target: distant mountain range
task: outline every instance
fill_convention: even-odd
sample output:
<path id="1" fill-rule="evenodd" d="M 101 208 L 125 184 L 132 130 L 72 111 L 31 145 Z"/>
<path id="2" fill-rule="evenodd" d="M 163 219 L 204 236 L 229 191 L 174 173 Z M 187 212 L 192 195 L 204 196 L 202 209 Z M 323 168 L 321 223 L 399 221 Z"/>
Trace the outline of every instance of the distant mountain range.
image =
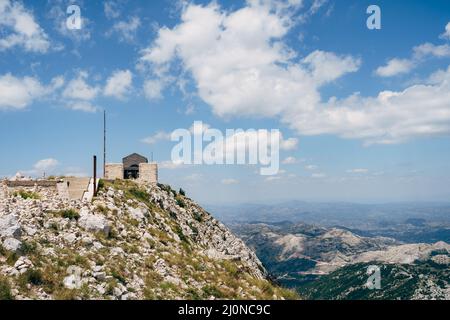
<path id="1" fill-rule="evenodd" d="M 276 223 L 301 223 L 330 228 L 335 227 L 348 230 L 358 235 L 368 237 L 389 237 L 407 243 L 415 243 L 419 242 L 428 243 L 443 241 L 450 243 L 450 203 L 410 203 L 376 204 L 332 203 L 315 203 L 295 201 L 272 205 L 256 205 L 250 204 L 234 206 L 206 206 L 207 210 L 211 212 L 215 217 L 226 223 L 253 223 L 257 222 Z"/>
<path id="2" fill-rule="evenodd" d="M 239 223 L 229 223 L 232 230 L 245 241 L 248 246 L 252 248 L 275 280 L 285 286 L 297 289 L 301 296 L 310 299 L 450 299 L 449 277 L 450 253 L 450 245 L 442 241 L 434 243 L 404 243 L 398 239 L 378 236 L 363 236 L 343 228 L 329 228 L 300 223 L 283 222 L 275 223 Z M 367 269 L 371 264 L 381 268 L 382 290 L 370 290 L 366 287 Z"/>

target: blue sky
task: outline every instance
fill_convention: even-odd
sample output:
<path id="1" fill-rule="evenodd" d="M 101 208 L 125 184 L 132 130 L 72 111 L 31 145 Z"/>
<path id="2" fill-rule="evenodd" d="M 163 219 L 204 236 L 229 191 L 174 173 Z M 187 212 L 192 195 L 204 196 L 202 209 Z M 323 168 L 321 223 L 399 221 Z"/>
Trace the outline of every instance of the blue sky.
<path id="1" fill-rule="evenodd" d="M 91 155 L 102 155 L 102 109 L 108 112 L 108 161 L 118 162 L 129 153 L 138 152 L 161 162 L 160 181 L 185 189 L 193 198 L 205 203 L 271 202 L 296 199 L 315 201 L 389 202 L 394 201 L 447 201 L 450 197 L 450 3 L 445 0 L 427 1 L 330 1 L 322 0 L 258 1 L 61 1 L 0 1 L 0 169 L 0 176 L 10 176 L 19 171 L 32 175 L 50 174 L 81 175 L 90 173 Z M 279 129 L 286 141 L 293 142 L 281 150 L 281 171 L 277 176 L 263 177 L 254 166 L 175 166 L 170 163 L 171 150 L 175 144 L 166 137 L 173 129 L 191 127 L 194 121 L 201 121 L 216 129 Z M 71 4 L 79 5 L 83 22 L 81 30 L 68 30 L 66 8 Z M 376 3 L 381 8 L 382 30 L 368 30 L 366 8 Z"/>

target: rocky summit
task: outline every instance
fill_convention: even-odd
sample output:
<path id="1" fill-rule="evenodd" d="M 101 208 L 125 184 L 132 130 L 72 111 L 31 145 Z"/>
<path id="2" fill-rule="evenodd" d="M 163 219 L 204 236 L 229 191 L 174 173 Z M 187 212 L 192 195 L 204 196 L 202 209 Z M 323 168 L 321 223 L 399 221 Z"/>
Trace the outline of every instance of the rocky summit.
<path id="1" fill-rule="evenodd" d="M 278 287 L 266 279 L 267 273 L 256 255 L 224 226 L 183 193 L 177 192 L 164 185 L 145 185 L 123 180 L 101 181 L 98 194 L 92 201 L 70 200 L 60 196 L 56 190 L 44 187 L 10 188 L 3 184 L 0 189 L 0 299 L 234 299 L 275 299 L 298 298 L 293 292 Z"/>

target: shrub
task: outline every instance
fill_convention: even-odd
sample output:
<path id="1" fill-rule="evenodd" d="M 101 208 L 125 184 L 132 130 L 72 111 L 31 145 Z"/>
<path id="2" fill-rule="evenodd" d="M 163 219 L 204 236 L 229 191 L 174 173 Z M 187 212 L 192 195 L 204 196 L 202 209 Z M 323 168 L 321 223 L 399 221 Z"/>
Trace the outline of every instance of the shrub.
<path id="1" fill-rule="evenodd" d="M 79 213 L 76 210 L 72 209 L 69 209 L 65 210 L 61 210 L 59 213 L 60 216 L 64 218 L 66 218 L 72 220 L 78 220 L 80 217 Z"/>
<path id="2" fill-rule="evenodd" d="M 0 277 L 0 300 L 13 300 L 13 297 L 11 292 L 11 288 L 9 283 L 7 279 L 3 277 Z"/>
<path id="3" fill-rule="evenodd" d="M 97 191 L 104 189 L 105 185 L 105 181 L 103 179 L 99 179 L 98 185 L 98 189 Z"/>
<path id="4" fill-rule="evenodd" d="M 19 196 L 26 200 L 27 199 L 40 199 L 40 195 L 34 192 L 24 190 L 20 190 L 13 193 L 15 194 L 12 194 L 16 197 Z"/>
<path id="5" fill-rule="evenodd" d="M 177 197 L 176 202 L 179 207 L 185 208 L 186 206 L 185 202 L 180 198 L 178 198 Z"/>
<path id="6" fill-rule="evenodd" d="M 20 249 L 22 253 L 22 254 L 27 255 L 31 254 L 36 252 L 37 246 L 35 243 L 23 242 Z"/>
<path id="7" fill-rule="evenodd" d="M 179 193 L 180 195 L 185 196 L 186 195 L 185 191 L 181 188 L 180 187 Z"/>
<path id="8" fill-rule="evenodd" d="M 203 219 L 202 215 L 198 212 L 194 212 L 193 215 L 195 220 L 199 222 L 202 222 L 203 220 Z"/>
<path id="9" fill-rule="evenodd" d="M 181 241 L 185 242 L 189 242 L 188 241 L 187 237 L 184 234 L 181 228 L 182 227 L 177 226 L 175 231 L 178 236 L 179 237 Z"/>
<path id="10" fill-rule="evenodd" d="M 128 190 L 129 194 L 135 198 L 144 202 L 148 202 L 150 197 L 149 198 L 149 194 L 145 191 L 135 187 L 133 187 Z"/>
<path id="11" fill-rule="evenodd" d="M 42 273 L 39 270 L 35 269 L 30 269 L 25 272 L 25 273 L 21 275 L 21 279 L 20 282 L 22 282 L 24 284 L 28 283 L 34 285 L 39 286 L 37 285 L 42 285 L 44 282 Z"/>

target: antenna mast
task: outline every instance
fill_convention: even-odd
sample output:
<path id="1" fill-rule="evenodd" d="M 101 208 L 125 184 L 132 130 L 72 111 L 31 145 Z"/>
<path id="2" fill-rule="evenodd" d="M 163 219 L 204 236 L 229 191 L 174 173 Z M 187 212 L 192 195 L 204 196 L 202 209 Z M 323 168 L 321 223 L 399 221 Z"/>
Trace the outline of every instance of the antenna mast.
<path id="1" fill-rule="evenodd" d="M 106 175 L 106 110 L 104 110 L 103 124 L 104 128 L 103 147 L 103 176 L 105 179 Z"/>

